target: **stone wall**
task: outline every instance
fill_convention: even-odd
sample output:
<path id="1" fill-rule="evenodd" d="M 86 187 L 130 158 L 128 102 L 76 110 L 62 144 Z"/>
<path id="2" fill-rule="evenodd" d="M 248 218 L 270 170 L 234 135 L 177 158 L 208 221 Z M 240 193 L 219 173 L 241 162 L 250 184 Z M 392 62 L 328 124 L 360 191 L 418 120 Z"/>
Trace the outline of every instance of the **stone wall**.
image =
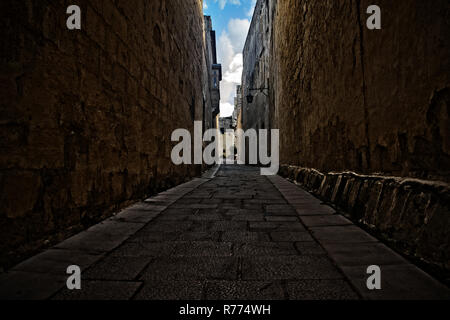
<path id="1" fill-rule="evenodd" d="M 215 32 L 212 28 L 212 20 L 210 16 L 204 16 L 204 42 L 205 46 L 204 48 L 203 79 L 203 96 L 204 102 L 203 125 L 203 131 L 213 128 L 215 128 L 215 116 L 219 113 L 220 87 L 220 81 L 216 76 L 216 83 L 214 83 L 215 72 L 213 67 L 217 66 L 216 43 Z"/>
<path id="2" fill-rule="evenodd" d="M 211 28 L 211 20 L 209 16 L 204 16 L 204 41 L 203 70 L 203 88 L 206 88 L 203 91 L 203 105 L 204 103 L 203 112 L 203 130 L 206 130 L 212 127 L 212 113 L 211 86 L 212 55 L 211 44 L 211 38 L 210 31 L 207 29 Z"/>
<path id="3" fill-rule="evenodd" d="M 273 25 L 273 38 L 270 50 L 270 115 L 273 128 L 280 128 L 280 162 L 285 164 L 280 171 L 282 175 L 290 178 L 377 233 L 382 238 L 393 243 L 401 251 L 445 272 L 445 277 L 449 277 L 450 240 L 449 197 L 450 165 L 449 114 L 450 98 L 450 44 L 447 39 L 450 32 L 450 4 L 447 0 L 425 1 L 420 0 L 376 1 L 382 12 L 382 30 L 370 30 L 366 27 L 367 9 L 373 2 L 364 0 L 344 1 L 269 0 L 276 8 Z"/>
<path id="4" fill-rule="evenodd" d="M 399 1 L 381 0 L 376 3 L 382 9 L 382 30 L 370 30 L 366 27 L 367 9 L 373 2 L 364 0 L 350 1 L 325 0 L 321 1 L 286 0 L 277 2 L 271 68 L 271 84 L 273 88 L 274 111 L 271 115 L 274 126 L 280 129 L 281 162 L 304 167 L 316 168 L 324 172 L 348 170 L 367 174 L 377 172 L 387 175 L 406 176 L 428 179 L 450 181 L 450 159 L 449 122 L 448 115 L 450 96 L 450 44 L 447 38 L 450 33 L 450 3 L 445 0 L 428 1 L 416 0 L 403 0 Z"/>
<path id="5" fill-rule="evenodd" d="M 173 166 L 170 160 L 172 130 L 179 128 L 193 129 L 193 120 L 202 120 L 203 97 L 202 92 L 202 65 L 204 56 L 202 0 L 164 0 L 158 1 L 136 0 L 78 0 L 74 2 L 33 0 L 24 1 L 4 0 L 0 5 L 1 55 L 0 59 L 1 76 L 0 126 L 1 134 L 0 159 L 0 268 L 20 259 L 20 255 L 77 229 L 91 224 L 126 203 L 178 183 L 200 172 L 199 167 Z M 66 26 L 66 9 L 69 4 L 78 4 L 82 11 L 82 30 L 69 31 Z"/>
<path id="6" fill-rule="evenodd" d="M 442 182 L 433 182 L 418 179 L 356 174 L 351 172 L 339 173 L 323 173 L 313 169 L 294 166 L 282 165 L 279 170 L 281 175 L 300 185 L 326 202 L 335 206 L 337 210 L 347 215 L 353 220 L 370 229 L 380 238 L 392 244 L 398 251 L 402 252 L 427 267 L 448 283 L 450 283 L 450 235 L 448 231 L 450 227 L 450 185 Z"/>
<path id="7" fill-rule="evenodd" d="M 252 89 L 261 89 L 269 87 L 269 64 L 272 24 L 268 2 L 260 0 L 256 4 L 255 9 L 243 51 L 242 97 L 243 95 L 242 106 L 242 119 L 244 129 L 270 129 L 269 109 L 268 90 L 249 90 Z M 249 103 L 246 98 L 250 93 L 253 97 L 253 101 Z"/>

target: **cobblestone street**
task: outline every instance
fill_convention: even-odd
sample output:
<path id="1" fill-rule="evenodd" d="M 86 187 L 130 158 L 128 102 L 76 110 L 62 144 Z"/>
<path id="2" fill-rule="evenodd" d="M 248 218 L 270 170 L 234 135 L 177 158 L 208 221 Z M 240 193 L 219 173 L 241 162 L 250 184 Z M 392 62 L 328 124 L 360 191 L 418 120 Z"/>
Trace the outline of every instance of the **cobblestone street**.
<path id="1" fill-rule="evenodd" d="M 301 317 L 309 304 L 313 313 L 328 311 L 336 318 L 336 306 L 342 306 L 344 313 L 360 317 L 379 312 L 382 319 L 387 308 L 368 306 L 366 300 L 386 300 L 406 317 L 405 311 L 437 309 L 415 303 L 424 300 L 450 301 L 450 140 L 449 136 L 450 84 L 450 0 L 345 1 L 331 0 L 140 0 L 26 1 L 6 0 L 1 2 L 0 102 L 0 297 L 18 318 L 13 300 L 68 301 L 126 301 L 134 307 L 127 309 L 114 302 L 129 318 L 142 304 L 152 319 L 162 313 L 166 319 L 207 318 L 248 315 L 281 317 L 282 310 Z M 315 300 L 352 300 L 320 308 Z M 73 308 L 53 313 L 60 317 L 85 308 Z M 97 309 L 104 318 L 104 308 L 117 315 L 110 307 Z M 389 301 L 412 300 L 408 305 Z M 40 314 L 35 307 L 22 309 Z"/>
<path id="2" fill-rule="evenodd" d="M 203 176 L 130 207 L 111 218 L 18 265 L 0 278 L 0 294 L 1 298 L 48 299 L 321 299 L 424 299 L 449 298 L 449 292 L 444 286 L 394 252 L 313 196 L 279 176 L 267 177 L 261 176 L 258 168 L 229 165 L 213 169 Z M 66 287 L 66 269 L 72 263 L 82 268 L 82 289 L 70 291 Z M 368 265 L 380 265 L 382 273 L 382 289 L 369 291 L 366 286 Z"/>

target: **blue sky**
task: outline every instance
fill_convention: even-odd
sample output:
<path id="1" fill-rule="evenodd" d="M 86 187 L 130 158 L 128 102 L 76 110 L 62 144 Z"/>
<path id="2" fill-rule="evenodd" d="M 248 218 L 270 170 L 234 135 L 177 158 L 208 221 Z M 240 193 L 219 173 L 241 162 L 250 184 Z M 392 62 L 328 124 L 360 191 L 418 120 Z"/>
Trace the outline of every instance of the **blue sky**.
<path id="1" fill-rule="evenodd" d="M 204 14 L 211 16 L 214 30 L 216 31 L 216 35 L 218 62 L 222 64 L 223 74 L 223 79 L 221 83 L 221 117 L 229 116 L 233 113 L 235 91 L 236 85 L 241 83 L 242 67 L 242 53 L 256 0 L 203 0 Z"/>

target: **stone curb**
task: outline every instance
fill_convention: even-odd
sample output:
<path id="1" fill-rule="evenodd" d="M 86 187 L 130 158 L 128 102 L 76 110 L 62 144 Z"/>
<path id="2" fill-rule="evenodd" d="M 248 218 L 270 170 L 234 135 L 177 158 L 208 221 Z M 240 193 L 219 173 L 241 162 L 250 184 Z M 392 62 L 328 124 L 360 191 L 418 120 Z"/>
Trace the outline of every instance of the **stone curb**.
<path id="1" fill-rule="evenodd" d="M 450 276 L 450 244 L 448 231 L 450 227 L 450 188 L 448 183 L 437 181 L 431 181 L 408 178 L 360 175 L 349 172 L 325 174 L 313 169 L 294 166 L 282 165 L 278 174 L 300 185 L 325 201 L 331 203 L 343 212 L 348 213 L 352 219 L 372 229 L 385 240 L 395 244 L 403 253 L 416 259 L 420 260 L 445 274 Z"/>
<path id="2" fill-rule="evenodd" d="M 323 247 L 330 257 L 363 299 L 386 300 L 397 300 L 450 299 L 450 290 L 432 277 L 415 266 L 341 215 L 321 209 L 328 206 L 316 200 L 298 216 L 302 222 L 316 240 Z M 298 199 L 306 199 L 310 203 L 309 194 L 294 184 L 278 176 L 267 177 L 292 206 L 296 207 L 299 203 Z M 366 283 L 368 277 L 367 268 L 372 265 L 380 266 L 382 286 L 381 290 L 368 290 Z M 308 210 L 314 212 L 314 214 L 308 214 Z"/>
<path id="3" fill-rule="evenodd" d="M 50 298 L 66 285 L 67 274 L 66 273 L 67 267 L 71 265 L 78 265 L 82 272 L 103 258 L 106 254 L 119 246 L 179 199 L 191 192 L 211 178 L 204 178 L 206 176 L 212 178 L 219 168 L 215 167 L 205 172 L 201 178 L 196 178 L 129 207 L 109 218 L 71 237 L 49 249 L 26 260 L 0 275 L 0 300 L 44 300 Z"/>

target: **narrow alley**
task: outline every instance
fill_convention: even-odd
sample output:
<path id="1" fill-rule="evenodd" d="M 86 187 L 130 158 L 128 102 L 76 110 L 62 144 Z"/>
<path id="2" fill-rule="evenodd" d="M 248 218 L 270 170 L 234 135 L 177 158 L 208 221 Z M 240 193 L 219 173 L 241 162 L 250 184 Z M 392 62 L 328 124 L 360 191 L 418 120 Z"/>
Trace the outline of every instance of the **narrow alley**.
<path id="1" fill-rule="evenodd" d="M 176 187 L 128 208 L 111 218 L 39 255 L 13 268 L 9 276 L 1 278 L 0 296 L 4 298 L 75 299 L 109 299 L 190 300 L 205 299 L 212 300 L 333 299 L 436 299 L 449 298 L 449 292 L 445 287 L 329 207 L 294 184 L 278 176 L 268 177 L 260 176 L 258 168 L 234 165 L 227 165 L 211 169 L 202 177 Z M 65 285 L 65 270 L 69 263 L 81 265 L 83 274 L 82 290 L 69 291 Z M 366 286 L 366 267 L 373 264 L 379 265 L 385 272 L 382 291 L 370 291 Z M 7 289 L 19 279 L 22 286 L 15 293 Z"/>
<path id="2" fill-rule="evenodd" d="M 73 0 L 1 0 L 0 5 L 0 229 L 0 300 L 151 300 L 163 303 L 197 300 L 205 304 L 209 301 L 266 301 L 296 308 L 310 300 L 356 300 L 359 306 L 363 300 L 450 300 L 450 41 L 450 0 L 239 0 Z"/>

